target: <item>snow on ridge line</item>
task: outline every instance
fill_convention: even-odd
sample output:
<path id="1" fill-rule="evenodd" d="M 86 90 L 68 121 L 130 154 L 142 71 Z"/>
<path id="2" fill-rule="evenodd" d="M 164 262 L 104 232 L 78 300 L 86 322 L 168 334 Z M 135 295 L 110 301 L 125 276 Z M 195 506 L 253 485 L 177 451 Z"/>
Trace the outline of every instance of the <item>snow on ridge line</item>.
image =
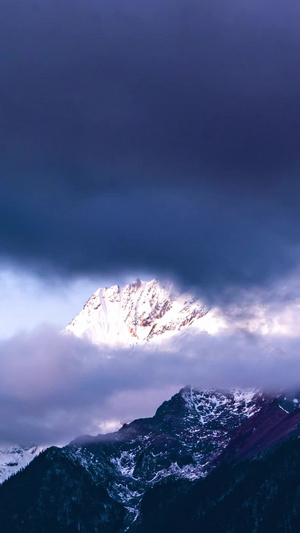
<path id="1" fill-rule="evenodd" d="M 169 400 L 165 403 L 171 404 L 175 397 L 181 396 L 185 403 L 187 412 L 183 417 L 190 421 L 190 417 L 199 424 L 197 432 L 194 427 L 191 432 L 187 427 L 188 435 L 188 440 L 196 437 L 198 431 L 202 431 L 201 428 L 207 428 L 214 420 L 217 421 L 222 419 L 226 420 L 228 416 L 237 420 L 241 417 L 248 418 L 258 411 L 261 405 L 256 401 L 263 395 L 262 391 L 251 389 L 243 390 L 239 389 L 221 390 L 210 389 L 208 390 L 202 390 L 188 386 L 182 389 Z M 0 484 L 9 477 L 28 465 L 36 456 L 48 447 L 31 446 L 29 447 L 16 446 L 12 446 L 4 450 L 0 450 Z M 203 467 L 206 465 L 200 465 L 202 458 L 194 454 L 194 458 L 196 462 L 196 467 L 189 466 L 181 472 L 182 477 L 193 479 L 203 475 Z M 130 476 L 133 466 L 131 463 L 124 466 L 117 459 L 116 464 L 119 468 L 122 475 Z M 155 473 L 159 477 L 167 476 L 174 471 L 174 464 L 170 471 L 166 470 Z M 80 437 L 69 443 L 80 445 L 79 441 Z M 130 458 L 128 452 L 126 452 L 126 464 Z M 95 439 L 98 437 L 91 437 L 91 441 Z M 81 465 L 88 467 L 87 463 Z"/>

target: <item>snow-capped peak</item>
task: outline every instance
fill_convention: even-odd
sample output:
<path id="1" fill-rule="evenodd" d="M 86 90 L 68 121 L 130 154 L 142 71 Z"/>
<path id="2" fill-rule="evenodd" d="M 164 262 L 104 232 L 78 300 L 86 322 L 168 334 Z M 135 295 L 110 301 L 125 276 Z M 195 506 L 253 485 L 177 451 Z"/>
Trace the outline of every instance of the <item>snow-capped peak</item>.
<path id="1" fill-rule="evenodd" d="M 138 280 L 121 288 L 117 285 L 107 288 L 99 288 L 89 299 L 82 310 L 67 327 L 66 331 L 74 334 L 79 337 L 88 339 L 96 344 L 104 344 L 129 346 L 133 344 L 143 343 L 151 339 L 175 333 L 192 324 L 194 325 L 208 312 L 199 301 L 186 294 L 177 294 L 172 285 L 168 284 L 161 284 L 158 280 L 154 279 L 150 281 L 142 281 Z"/>
<path id="2" fill-rule="evenodd" d="M 9 477 L 28 465 L 35 457 L 45 449 L 44 447 L 35 445 L 23 446 L 17 445 L 13 445 L 4 449 L 0 449 L 0 484 L 4 481 Z"/>

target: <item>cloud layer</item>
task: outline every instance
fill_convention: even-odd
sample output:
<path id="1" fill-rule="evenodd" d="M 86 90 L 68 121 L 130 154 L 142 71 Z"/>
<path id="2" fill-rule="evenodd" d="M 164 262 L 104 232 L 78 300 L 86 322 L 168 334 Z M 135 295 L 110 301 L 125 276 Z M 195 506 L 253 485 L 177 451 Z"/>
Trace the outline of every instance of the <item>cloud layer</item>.
<path id="1" fill-rule="evenodd" d="M 189 384 L 202 388 L 255 387 L 274 389 L 289 387 L 297 388 L 299 383 L 300 361 L 299 355 L 300 337 L 262 337 L 241 331 L 237 331 L 217 336 L 201 335 L 180 335 L 172 341 L 172 350 L 168 345 L 157 347 L 136 347 L 130 350 L 115 350 L 93 346 L 69 335 L 62 335 L 48 328 L 41 328 L 26 336 L 22 335 L 0 342 L 0 442 L 24 443 L 37 442 L 42 444 L 65 443 L 79 434 L 86 433 L 97 434 L 114 420 L 124 422 L 139 417 L 152 415 L 159 404 L 182 386 Z"/>
<path id="2" fill-rule="evenodd" d="M 113 0 L 98 2 L 94 0 L 63 0 L 59 2 L 10 0 L 1 3 L 0 31 L 3 54 L 0 59 L 1 135 L 0 223 L 1 257 L 46 275 L 53 273 L 64 276 L 148 269 L 157 274 L 172 274 L 187 285 L 196 285 L 210 297 L 216 297 L 229 286 L 263 285 L 294 267 L 299 263 L 299 178 L 300 82 L 297 66 L 300 48 L 299 9 L 296 3 L 262 0 L 249 3 L 235 1 L 155 0 L 151 2 Z"/>

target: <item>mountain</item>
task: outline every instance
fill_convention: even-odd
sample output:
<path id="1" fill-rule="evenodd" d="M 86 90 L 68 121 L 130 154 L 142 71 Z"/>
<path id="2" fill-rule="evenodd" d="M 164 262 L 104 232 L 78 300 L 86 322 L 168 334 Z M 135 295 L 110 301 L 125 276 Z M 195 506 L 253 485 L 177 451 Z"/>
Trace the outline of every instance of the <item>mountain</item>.
<path id="1" fill-rule="evenodd" d="M 268 397 L 256 391 L 202 391 L 187 387 L 160 406 L 152 418 L 140 419 L 124 425 L 120 430 L 114 433 L 95 437 L 81 436 L 70 443 L 62 452 L 84 467 L 96 481 L 104 483 L 111 496 L 135 514 L 138 509 L 139 504 L 145 491 L 163 479 L 170 477 L 192 480 L 207 475 L 217 457 L 227 445 L 237 429 L 248 418 L 254 415 L 264 403 L 270 401 Z"/>
<path id="2" fill-rule="evenodd" d="M 298 532 L 300 527 L 300 506 L 299 502 L 300 484 L 300 420 L 299 397 L 281 394 L 268 398 L 254 414 L 246 419 L 237 430 L 230 442 L 218 456 L 209 475 L 190 484 L 183 480 L 166 479 L 164 483 L 157 484 L 146 493 L 141 504 L 141 517 L 132 530 L 141 533 L 149 533 L 153 531 L 160 533 L 172 532 L 179 533 L 205 531 L 223 533 L 243 533 Z"/>
<path id="3" fill-rule="evenodd" d="M 242 480 L 252 479 L 252 458 L 266 456 L 293 439 L 298 443 L 300 417 L 299 398 L 282 394 L 270 395 L 255 391 L 202 391 L 186 387 L 160 406 L 152 418 L 135 420 L 114 433 L 95 437 L 81 436 L 63 448 L 51 448 L 40 454 L 29 466 L 6 481 L 0 488 L 0 514 L 6 531 L 38 532 L 63 531 L 120 531 L 131 530 L 139 533 L 151 531 L 171 532 L 195 531 L 220 531 L 205 526 L 222 512 L 222 499 L 242 498 L 247 488 L 250 494 L 252 486 Z M 221 531 L 241 531 L 230 527 Z M 235 489 L 239 483 L 244 492 Z M 256 501 L 257 497 L 253 490 L 251 497 Z M 239 477 L 234 479 L 239 472 L 247 472 Z M 202 499 L 205 512 L 201 514 Z M 185 513 L 188 508 L 191 519 Z M 244 529 L 246 533 L 256 529 Z"/>
<path id="4" fill-rule="evenodd" d="M 84 471 L 91 486 L 103 487 L 114 501 L 121 504 L 126 516 L 125 524 L 130 525 L 138 515 L 141 500 L 146 491 L 161 481 L 168 478 L 194 480 L 207 475 L 213 467 L 214 461 L 227 445 L 241 424 L 256 413 L 266 403 L 271 401 L 269 397 L 257 391 L 202 391 L 189 387 L 185 387 L 159 407 L 152 418 L 136 420 L 129 424 L 125 424 L 117 432 L 104 435 L 79 437 L 63 448 L 47 450 L 47 467 L 52 458 L 54 469 L 60 468 L 56 461 L 66 461 L 78 472 Z M 45 454 L 40 454 L 39 464 L 43 465 L 42 458 Z M 48 478 L 45 472 L 40 480 Z"/>
<path id="5" fill-rule="evenodd" d="M 208 316 L 202 325 L 202 320 L 208 313 L 203 304 L 190 295 L 177 293 L 170 284 L 161 284 L 157 279 L 150 281 L 142 281 L 138 280 L 121 288 L 117 285 L 107 288 L 99 288 L 89 299 L 82 310 L 71 322 L 66 328 L 66 332 L 72 333 L 79 337 L 84 338 L 96 344 L 103 344 L 129 346 L 133 344 L 142 343 L 157 339 L 163 339 L 180 331 L 188 326 L 192 325 L 201 329 L 209 328 L 210 324 L 214 319 Z"/>
<path id="6" fill-rule="evenodd" d="M 215 334 L 233 328 L 260 334 L 274 334 L 287 331 L 283 316 L 279 314 L 270 317 L 267 308 L 255 302 L 251 303 L 248 307 L 229 306 L 226 311 L 216 307 L 208 308 L 191 294 L 182 293 L 170 283 L 163 283 L 156 279 L 149 281 L 142 281 L 138 279 L 133 283 L 121 287 L 117 285 L 97 289 L 88 300 L 82 310 L 70 323 L 64 331 L 98 344 L 107 344 L 113 346 L 129 347 L 133 345 L 165 340 L 183 331 L 206 332 L 210 334 Z M 264 350 L 268 356 L 277 353 L 280 348 L 276 346 L 267 345 Z"/>

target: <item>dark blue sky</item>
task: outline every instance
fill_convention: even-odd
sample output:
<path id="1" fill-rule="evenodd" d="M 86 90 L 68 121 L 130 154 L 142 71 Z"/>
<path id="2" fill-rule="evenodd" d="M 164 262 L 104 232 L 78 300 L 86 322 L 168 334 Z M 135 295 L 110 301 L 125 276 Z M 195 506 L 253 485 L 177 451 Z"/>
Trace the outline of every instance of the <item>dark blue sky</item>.
<path id="1" fill-rule="evenodd" d="M 0 150 L 0 250 L 2 259 L 44 274 L 65 277 L 149 270 L 156 275 L 173 275 L 187 285 L 197 286 L 211 298 L 233 286 L 267 285 L 299 264 L 300 123 L 300 8 L 297 2 L 285 1 L 154 0 L 147 1 L 95 0 L 2 0 L 0 7 Z"/>

